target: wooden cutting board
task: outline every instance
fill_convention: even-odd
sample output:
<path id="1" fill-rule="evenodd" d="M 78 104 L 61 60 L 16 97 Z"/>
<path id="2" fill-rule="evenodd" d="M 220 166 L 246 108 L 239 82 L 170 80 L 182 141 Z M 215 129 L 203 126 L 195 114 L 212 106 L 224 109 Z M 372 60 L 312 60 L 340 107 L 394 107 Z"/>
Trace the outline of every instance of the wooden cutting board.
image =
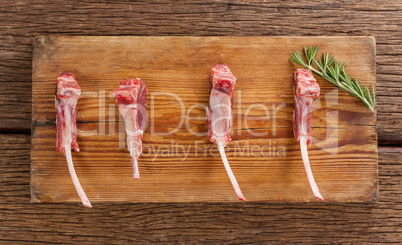
<path id="1" fill-rule="evenodd" d="M 348 62 L 347 72 L 365 85 L 375 85 L 375 40 L 370 37 L 125 37 L 73 37 L 51 36 L 35 38 L 33 56 L 31 202 L 80 202 L 69 174 L 66 161 L 62 153 L 55 151 L 56 138 L 54 96 L 57 76 L 62 72 L 74 72 L 82 90 L 82 95 L 78 103 L 77 121 L 78 137 L 81 152 L 72 154 L 79 180 L 92 203 L 105 202 L 229 202 L 238 201 L 220 158 L 217 148 L 208 140 L 205 108 L 209 102 L 209 82 L 210 68 L 217 63 L 227 63 L 237 79 L 234 95 L 232 141 L 226 149 L 228 159 L 247 201 L 315 202 L 304 169 L 299 146 L 293 137 L 292 120 L 294 105 L 292 86 L 292 74 L 298 67 L 288 60 L 290 53 L 309 45 L 320 45 L 320 51 L 328 52 L 342 62 Z M 331 84 L 317 77 L 321 90 L 321 97 L 314 102 L 312 125 L 313 144 L 308 147 L 312 169 L 319 188 L 326 201 L 347 202 L 378 201 L 378 162 L 376 124 L 376 116 L 359 101 Z M 147 85 L 149 123 L 143 137 L 144 152 L 139 159 L 140 180 L 133 179 L 129 153 L 126 149 L 124 124 L 111 93 L 123 79 L 140 77 Z"/>

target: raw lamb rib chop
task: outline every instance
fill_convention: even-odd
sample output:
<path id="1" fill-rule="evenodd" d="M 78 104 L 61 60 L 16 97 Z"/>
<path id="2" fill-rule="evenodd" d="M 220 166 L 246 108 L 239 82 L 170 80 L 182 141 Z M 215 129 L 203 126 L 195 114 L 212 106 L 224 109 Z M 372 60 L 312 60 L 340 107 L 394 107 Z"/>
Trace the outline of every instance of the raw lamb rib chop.
<path id="1" fill-rule="evenodd" d="M 121 82 L 119 87 L 112 92 L 114 96 L 120 112 L 124 118 L 127 137 L 127 146 L 131 156 L 132 160 L 133 171 L 134 179 L 139 179 L 138 158 L 142 152 L 142 135 L 147 123 L 146 101 L 147 97 L 147 89 L 145 83 L 141 79 L 138 78 L 134 79 L 128 79 Z"/>
<path id="2" fill-rule="evenodd" d="M 233 98 L 233 91 L 236 80 L 229 68 L 226 64 L 217 64 L 211 69 L 210 84 L 210 103 L 207 114 L 207 121 L 210 140 L 218 146 L 221 157 L 234 189 L 239 199 L 244 201 L 246 200 L 242 193 L 240 188 L 232 171 L 225 154 L 224 147 L 231 141 L 230 132 L 232 120 Z"/>
<path id="3" fill-rule="evenodd" d="M 79 152 L 79 147 L 77 143 L 76 126 L 76 122 L 77 102 L 80 96 L 81 91 L 73 73 L 66 72 L 59 75 L 57 79 L 57 83 L 55 100 L 55 104 L 57 111 L 56 128 L 57 126 L 57 138 L 56 151 L 62 151 L 66 157 L 70 174 L 81 201 L 85 207 L 92 207 L 80 183 L 76 174 L 72 160 L 71 147 L 77 152 Z"/>
<path id="4" fill-rule="evenodd" d="M 320 88 L 313 75 L 311 70 L 307 69 L 298 69 L 294 73 L 294 87 L 295 109 L 294 113 L 293 124 L 294 134 L 296 139 L 300 144 L 303 162 L 311 188 L 316 198 L 323 201 L 324 200 L 322 196 L 319 191 L 317 184 L 315 182 L 311 169 L 308 157 L 307 144 L 311 144 L 311 117 L 313 100 L 320 96 Z"/>

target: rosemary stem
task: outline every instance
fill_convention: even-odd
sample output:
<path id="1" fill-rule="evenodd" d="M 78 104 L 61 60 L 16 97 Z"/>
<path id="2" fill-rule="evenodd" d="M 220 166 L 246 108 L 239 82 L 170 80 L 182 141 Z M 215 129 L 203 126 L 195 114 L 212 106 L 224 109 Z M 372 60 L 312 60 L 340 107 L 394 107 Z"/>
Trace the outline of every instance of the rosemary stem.
<path id="1" fill-rule="evenodd" d="M 324 53 L 322 59 L 318 58 L 318 62 L 315 58 L 317 54 L 319 46 L 307 47 L 309 48 L 304 47 L 304 54 L 308 62 L 305 62 L 298 50 L 292 54 L 290 58 L 291 61 L 304 67 L 311 70 L 315 74 L 330 82 L 339 88 L 349 93 L 353 96 L 356 97 L 374 113 L 376 103 L 375 96 L 374 85 L 371 93 L 367 87 L 360 85 L 356 79 L 350 77 L 345 71 L 346 63 L 342 63 L 337 61 L 334 57 L 329 58 L 329 54 Z M 317 68 L 312 67 L 314 63 Z"/>

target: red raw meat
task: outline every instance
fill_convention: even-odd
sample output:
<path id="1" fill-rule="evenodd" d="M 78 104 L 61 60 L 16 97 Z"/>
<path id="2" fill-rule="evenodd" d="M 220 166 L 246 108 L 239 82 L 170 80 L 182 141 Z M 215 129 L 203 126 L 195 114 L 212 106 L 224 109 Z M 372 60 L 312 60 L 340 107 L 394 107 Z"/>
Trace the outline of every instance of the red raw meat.
<path id="1" fill-rule="evenodd" d="M 244 201 L 246 200 L 242 193 L 240 188 L 232 171 L 225 154 L 224 148 L 231 140 L 230 133 L 232 121 L 233 95 L 233 91 L 236 80 L 228 66 L 225 64 L 217 64 L 211 69 L 210 84 L 210 102 L 207 115 L 207 123 L 211 142 L 217 144 L 221 157 L 234 189 L 239 199 Z"/>
<path id="2" fill-rule="evenodd" d="M 320 93 L 320 88 L 313 75 L 312 71 L 308 69 L 298 69 L 294 73 L 294 87 L 295 109 L 294 113 L 293 124 L 294 134 L 297 141 L 300 142 L 301 150 L 303 161 L 309 182 L 313 192 L 316 198 L 320 200 L 324 200 L 322 196 L 319 191 L 318 187 L 315 182 L 311 169 L 308 157 L 307 145 L 311 143 L 311 131 L 312 105 L 315 98 L 319 97 Z"/>
<path id="3" fill-rule="evenodd" d="M 142 138 L 143 132 L 147 124 L 146 100 L 147 98 L 147 88 L 144 82 L 140 78 L 128 79 L 121 82 L 119 87 L 113 91 L 113 94 L 116 99 L 120 113 L 124 117 L 127 137 L 127 146 L 132 159 L 134 180 L 139 178 L 138 162 L 137 163 L 138 158 L 142 152 Z"/>
<path id="4" fill-rule="evenodd" d="M 57 111 L 57 117 L 56 121 L 57 135 L 56 151 L 62 151 L 66 157 L 70 174 L 76 189 L 84 206 L 88 207 L 92 207 L 92 206 L 80 184 L 73 165 L 71 153 L 71 147 L 77 152 L 79 152 L 79 147 L 77 142 L 76 127 L 76 122 L 77 102 L 80 96 L 81 91 L 73 73 L 66 72 L 59 75 L 57 79 L 57 83 L 55 100 L 55 104 Z"/>

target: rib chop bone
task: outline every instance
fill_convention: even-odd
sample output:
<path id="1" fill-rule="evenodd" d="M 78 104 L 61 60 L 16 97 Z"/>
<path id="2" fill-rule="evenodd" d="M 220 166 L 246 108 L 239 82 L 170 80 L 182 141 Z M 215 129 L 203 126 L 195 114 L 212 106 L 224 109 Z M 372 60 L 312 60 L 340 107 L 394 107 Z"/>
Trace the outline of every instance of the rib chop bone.
<path id="1" fill-rule="evenodd" d="M 139 179 L 138 158 L 142 152 L 142 135 L 147 123 L 146 101 L 147 95 L 147 89 L 145 83 L 141 79 L 137 78 L 135 79 L 128 79 L 121 82 L 119 87 L 113 91 L 113 94 L 116 99 L 120 113 L 124 118 L 127 137 L 127 144 L 128 150 L 132 159 L 133 173 L 134 179 Z"/>
<path id="2" fill-rule="evenodd" d="M 217 144 L 225 168 L 235 191 L 239 199 L 244 201 L 246 200 L 242 193 L 230 166 L 225 154 L 224 147 L 231 141 L 230 132 L 232 120 L 233 100 L 233 91 L 236 80 L 229 68 L 226 64 L 217 64 L 211 69 L 210 84 L 210 103 L 207 114 L 207 121 L 209 133 L 209 137 L 212 142 Z"/>
<path id="3" fill-rule="evenodd" d="M 80 96 L 81 91 L 73 73 L 66 72 L 59 75 L 57 81 L 55 100 L 55 106 L 57 110 L 57 117 L 56 121 L 57 135 L 56 151 L 61 151 L 66 157 L 70 174 L 81 201 L 85 207 L 92 207 L 82 187 L 81 186 L 74 168 L 71 153 L 71 147 L 77 152 L 79 152 L 79 147 L 77 142 L 76 123 L 77 102 Z"/>
<path id="4" fill-rule="evenodd" d="M 307 145 L 311 143 L 311 128 L 312 108 L 313 100 L 320 96 L 320 88 L 313 75 L 311 70 L 307 69 L 298 69 L 294 73 L 294 87 L 295 109 L 294 113 L 293 124 L 294 134 L 296 139 L 300 144 L 303 162 L 311 188 L 316 198 L 323 201 L 324 200 L 322 196 L 319 191 L 318 187 L 314 179 L 310 165 L 308 157 Z"/>

